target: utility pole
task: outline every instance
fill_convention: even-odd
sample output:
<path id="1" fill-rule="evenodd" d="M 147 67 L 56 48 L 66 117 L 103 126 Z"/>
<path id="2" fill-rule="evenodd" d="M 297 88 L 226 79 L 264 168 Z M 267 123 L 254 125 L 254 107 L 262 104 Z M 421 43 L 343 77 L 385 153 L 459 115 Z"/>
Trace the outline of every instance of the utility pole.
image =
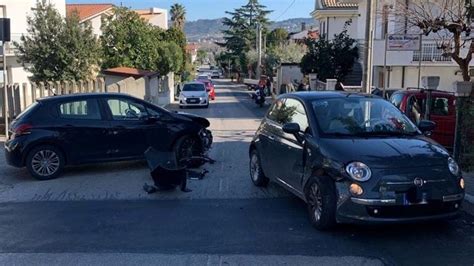
<path id="1" fill-rule="evenodd" d="M 257 31 L 256 35 L 257 53 L 258 60 L 257 63 L 257 68 L 256 73 L 257 79 L 260 79 L 261 73 L 262 55 L 262 31 L 261 24 L 259 23 L 257 23 Z"/>
<path id="2" fill-rule="evenodd" d="M 364 58 L 364 65 L 363 82 L 362 86 L 364 91 L 370 94 L 371 90 L 372 77 L 373 67 L 372 57 L 373 49 L 373 36 L 374 28 L 373 30 L 374 18 L 374 13 L 376 4 L 376 0 L 367 0 L 366 25 L 365 37 Z"/>

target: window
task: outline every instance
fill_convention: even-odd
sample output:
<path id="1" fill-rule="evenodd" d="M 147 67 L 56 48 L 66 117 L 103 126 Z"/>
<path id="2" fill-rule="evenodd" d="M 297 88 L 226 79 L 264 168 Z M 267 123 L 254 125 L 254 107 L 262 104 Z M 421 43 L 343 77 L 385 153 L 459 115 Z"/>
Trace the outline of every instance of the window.
<path id="1" fill-rule="evenodd" d="M 306 132 L 309 126 L 308 121 L 308 120 L 305 109 L 302 103 L 297 100 L 293 99 L 288 99 L 285 103 L 285 107 L 292 111 L 288 114 L 292 116 L 289 118 L 289 122 L 299 124 L 301 131 Z"/>
<path id="2" fill-rule="evenodd" d="M 443 116 L 448 116 L 449 114 L 449 107 L 448 109 L 449 104 L 449 100 L 448 98 L 440 97 L 433 97 L 431 104 L 430 112 L 432 115 Z"/>
<path id="3" fill-rule="evenodd" d="M 146 110 L 146 108 L 142 104 L 135 102 L 131 100 L 123 99 L 108 99 L 107 103 L 110 109 L 114 121 L 115 120 L 139 120 L 149 115 Z"/>
<path id="4" fill-rule="evenodd" d="M 205 91 L 206 89 L 204 85 L 205 84 L 200 84 L 196 83 L 194 84 L 185 84 L 182 90 L 183 91 Z"/>
<path id="5" fill-rule="evenodd" d="M 284 104 L 285 100 L 286 99 L 279 99 L 274 103 L 270 109 L 270 110 L 267 115 L 267 118 L 275 122 L 277 122 L 277 120 L 279 109 L 281 109 Z"/>
<path id="6" fill-rule="evenodd" d="M 88 100 L 76 101 L 61 103 L 59 106 L 59 113 L 61 118 L 74 119 L 101 120 L 100 110 L 97 101 L 94 99 L 90 99 Z"/>
<path id="7" fill-rule="evenodd" d="M 395 106 L 400 109 L 401 104 L 403 100 L 404 96 L 402 93 L 398 93 L 393 95 L 392 96 L 390 100 L 391 103 Z"/>

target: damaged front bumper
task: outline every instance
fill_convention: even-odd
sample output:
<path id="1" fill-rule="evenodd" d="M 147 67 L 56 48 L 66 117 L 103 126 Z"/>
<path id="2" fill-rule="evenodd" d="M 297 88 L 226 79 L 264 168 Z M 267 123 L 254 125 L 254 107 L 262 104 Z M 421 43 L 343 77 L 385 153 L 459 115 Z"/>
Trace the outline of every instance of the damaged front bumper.
<path id="1" fill-rule="evenodd" d="M 460 188 L 456 188 L 453 182 L 438 183 L 432 186 L 427 186 L 423 188 L 415 187 L 412 182 L 410 185 L 401 183 L 397 184 L 392 183 L 390 187 L 384 186 L 379 186 L 377 192 L 371 191 L 365 186 L 367 192 L 359 196 L 350 195 L 349 188 L 351 181 L 337 182 L 338 198 L 337 218 L 339 222 L 362 223 L 399 223 L 421 221 L 445 219 L 455 218 L 458 214 L 464 197 L 464 191 Z"/>

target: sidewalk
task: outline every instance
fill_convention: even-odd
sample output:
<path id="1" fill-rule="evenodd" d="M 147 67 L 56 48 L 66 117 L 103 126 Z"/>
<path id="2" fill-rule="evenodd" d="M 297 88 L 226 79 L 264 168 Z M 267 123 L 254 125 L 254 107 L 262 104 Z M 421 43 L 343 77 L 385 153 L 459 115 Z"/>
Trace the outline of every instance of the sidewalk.
<path id="1" fill-rule="evenodd" d="M 472 204 L 474 204 L 474 172 L 469 172 L 471 173 L 464 173 L 463 175 L 465 182 L 465 190 L 466 194 L 465 195 L 465 199 Z"/>

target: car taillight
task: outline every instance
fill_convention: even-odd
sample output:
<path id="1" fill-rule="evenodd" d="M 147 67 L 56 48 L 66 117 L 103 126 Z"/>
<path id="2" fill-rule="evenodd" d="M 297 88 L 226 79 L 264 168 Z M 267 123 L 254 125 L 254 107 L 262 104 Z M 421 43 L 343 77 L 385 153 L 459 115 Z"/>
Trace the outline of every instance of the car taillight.
<path id="1" fill-rule="evenodd" d="M 13 133 L 15 136 L 19 136 L 29 134 L 31 133 L 31 129 L 34 127 L 30 124 L 21 124 L 13 128 Z"/>

